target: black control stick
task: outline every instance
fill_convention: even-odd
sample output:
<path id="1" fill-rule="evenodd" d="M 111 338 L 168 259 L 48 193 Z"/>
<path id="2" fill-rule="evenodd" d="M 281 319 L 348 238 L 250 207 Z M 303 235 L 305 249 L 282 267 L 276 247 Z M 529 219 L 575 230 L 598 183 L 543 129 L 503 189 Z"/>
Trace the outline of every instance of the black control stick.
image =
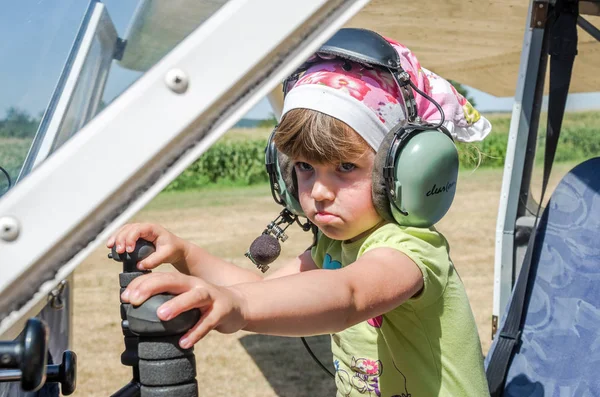
<path id="1" fill-rule="evenodd" d="M 116 261 L 123 263 L 123 272 L 119 274 L 120 292 L 121 295 L 132 280 L 148 272 L 141 271 L 137 269 L 137 263 L 147 257 L 155 251 L 154 245 L 146 240 L 138 240 L 135 247 L 134 251 L 130 253 L 126 252 L 120 254 L 116 252 L 116 246 L 113 247 L 111 253 L 107 256 Z M 129 325 L 127 319 L 127 311 L 131 305 L 121 301 L 120 310 L 122 330 L 124 336 L 125 350 L 121 355 L 121 363 L 126 366 L 131 366 L 133 369 L 133 381 L 139 382 L 138 361 L 137 349 L 138 345 L 138 336 L 132 333 L 129 329 Z"/>
<path id="2" fill-rule="evenodd" d="M 112 396 L 140 396 L 140 388 L 138 348 L 139 337 L 132 333 L 129 328 L 129 324 L 127 320 L 127 311 L 131 304 L 121 302 L 120 311 L 122 331 L 124 336 L 125 351 L 121 355 L 121 363 L 126 366 L 132 366 L 133 378 L 130 383 Z M 123 263 L 123 272 L 119 274 L 120 294 L 124 291 L 131 281 L 147 272 L 137 270 L 137 263 L 147 257 L 155 251 L 154 245 L 148 241 L 140 239 L 136 243 L 134 251 L 130 253 L 127 252 L 121 253 L 116 252 L 116 245 L 107 256 L 111 259 Z"/>
<path id="3" fill-rule="evenodd" d="M 198 392 L 196 377 L 195 357 L 192 349 L 182 349 L 179 345 L 179 338 L 200 319 L 200 310 L 190 310 L 168 321 L 160 321 L 156 312 L 159 306 L 173 298 L 173 295 L 160 294 L 151 297 L 138 307 L 121 302 L 121 317 L 126 349 L 121 358 L 121 362 L 125 365 L 133 367 L 133 378 L 131 382 L 115 393 L 113 397 L 135 396 L 150 397 L 178 396 L 185 397 L 198 397 Z M 132 280 L 148 272 L 137 270 L 137 263 L 147 257 L 155 251 L 154 244 L 140 238 L 133 252 L 120 254 L 113 248 L 108 257 L 123 263 L 123 272 L 119 275 L 121 294 Z"/>

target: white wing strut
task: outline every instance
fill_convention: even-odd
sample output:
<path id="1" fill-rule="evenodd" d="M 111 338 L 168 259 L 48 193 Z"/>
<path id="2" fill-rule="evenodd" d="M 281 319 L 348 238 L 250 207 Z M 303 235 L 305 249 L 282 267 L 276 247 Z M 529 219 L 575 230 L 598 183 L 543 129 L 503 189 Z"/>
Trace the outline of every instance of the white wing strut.
<path id="1" fill-rule="evenodd" d="M 0 200 L 0 225 L 17 225 L 8 233 L 0 234 L 0 255 L 0 335 L 19 319 L 28 307 L 43 299 L 52 288 L 74 270 L 79 263 L 117 227 L 139 210 L 223 134 L 261 98 L 314 51 L 368 1 L 364 0 L 306 0 L 294 3 L 278 0 L 231 0 L 71 139 Z"/>

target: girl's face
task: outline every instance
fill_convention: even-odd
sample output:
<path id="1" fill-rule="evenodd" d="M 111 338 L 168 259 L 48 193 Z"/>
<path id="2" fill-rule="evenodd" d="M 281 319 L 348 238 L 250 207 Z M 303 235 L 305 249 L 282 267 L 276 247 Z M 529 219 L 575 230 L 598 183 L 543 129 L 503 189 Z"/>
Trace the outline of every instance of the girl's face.
<path id="1" fill-rule="evenodd" d="M 372 151 L 368 151 L 360 157 L 351 161 L 338 164 L 325 164 L 306 161 L 302 158 L 294 159 L 294 167 L 297 178 L 300 203 L 307 217 L 328 237 L 337 240 L 349 240 L 359 238 L 382 221 L 373 205 L 371 193 L 372 189 L 372 172 L 375 155 Z"/>

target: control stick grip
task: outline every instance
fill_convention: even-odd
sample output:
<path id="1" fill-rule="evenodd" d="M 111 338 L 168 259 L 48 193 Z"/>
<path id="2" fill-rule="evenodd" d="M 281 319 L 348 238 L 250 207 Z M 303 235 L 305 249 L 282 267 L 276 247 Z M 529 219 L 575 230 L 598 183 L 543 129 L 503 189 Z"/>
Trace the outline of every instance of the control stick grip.
<path id="1" fill-rule="evenodd" d="M 123 263 L 123 272 L 137 272 L 137 263 L 146 258 L 156 250 L 154 244 L 146 240 L 142 239 L 139 239 L 136 241 L 136 245 L 133 252 L 129 252 L 119 253 L 116 250 L 116 245 L 112 247 L 111 251 L 108 255 L 108 257 L 116 261 Z"/>
<path id="2" fill-rule="evenodd" d="M 183 350 L 178 343 L 181 336 L 197 323 L 200 317 L 200 311 L 196 309 L 189 310 L 168 321 L 161 321 L 157 315 L 157 308 L 174 297 L 168 294 L 160 294 L 151 297 L 139 306 L 130 305 L 127 311 L 127 320 L 132 333 L 139 336 L 139 371 L 141 387 L 141 397 L 162 397 L 167 396 L 198 397 L 197 375 L 193 347 Z"/>

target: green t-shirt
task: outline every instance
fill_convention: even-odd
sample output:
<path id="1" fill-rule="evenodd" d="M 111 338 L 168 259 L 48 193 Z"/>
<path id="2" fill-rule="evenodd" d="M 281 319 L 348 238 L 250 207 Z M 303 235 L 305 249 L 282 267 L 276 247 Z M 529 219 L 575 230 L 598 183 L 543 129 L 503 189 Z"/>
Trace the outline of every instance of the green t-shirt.
<path id="1" fill-rule="evenodd" d="M 332 335 L 332 348 L 336 373 L 337 396 L 427 397 L 440 396 L 463 396 L 468 397 L 489 396 L 484 370 L 482 351 L 475 322 L 464 287 L 449 257 L 449 247 L 444 237 L 434 229 L 402 227 L 395 224 L 386 224 L 369 235 L 353 243 L 345 243 L 320 235 L 316 246 L 312 248 L 312 256 L 317 266 L 326 269 L 336 269 L 350 264 L 367 251 L 381 247 L 394 248 L 404 253 L 415 262 L 423 274 L 424 288 L 419 294 L 391 311 Z"/>

